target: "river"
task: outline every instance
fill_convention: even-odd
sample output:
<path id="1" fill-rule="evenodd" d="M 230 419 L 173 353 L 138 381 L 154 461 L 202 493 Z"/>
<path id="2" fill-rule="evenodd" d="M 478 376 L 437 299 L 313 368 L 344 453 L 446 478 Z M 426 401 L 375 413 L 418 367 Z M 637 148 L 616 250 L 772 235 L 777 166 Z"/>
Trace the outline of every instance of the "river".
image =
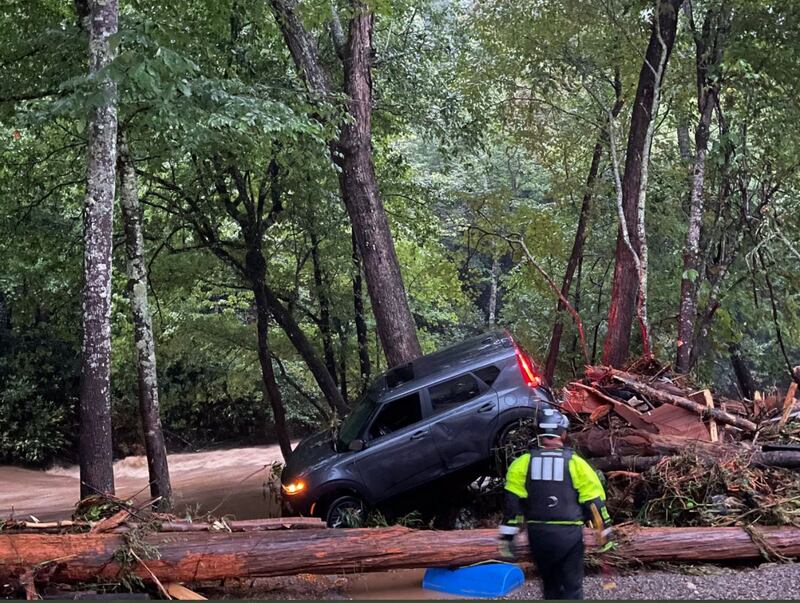
<path id="1" fill-rule="evenodd" d="M 217 516 L 230 515 L 240 519 L 246 519 L 273 516 L 277 510 L 266 494 L 265 483 L 271 472 L 272 463 L 282 461 L 279 447 L 275 445 L 235 448 L 169 455 L 169 466 L 177 514 L 182 516 L 188 511 L 194 516 L 210 512 Z M 79 496 L 79 470 L 77 466 L 57 467 L 44 471 L 33 470 L 10 466 L 0 466 L 0 518 L 12 515 L 18 519 L 27 519 L 31 514 L 39 520 L 68 519 Z M 143 502 L 149 496 L 147 463 L 144 456 L 130 456 L 114 462 L 115 483 L 117 496 L 127 498 L 134 496 Z"/>

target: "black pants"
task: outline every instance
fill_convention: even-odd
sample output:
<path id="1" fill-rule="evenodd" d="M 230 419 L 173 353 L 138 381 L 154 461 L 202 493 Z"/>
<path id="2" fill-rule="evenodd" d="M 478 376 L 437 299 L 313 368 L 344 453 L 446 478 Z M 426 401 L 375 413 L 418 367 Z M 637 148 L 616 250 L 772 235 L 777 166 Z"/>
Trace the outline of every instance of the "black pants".
<path id="1" fill-rule="evenodd" d="M 582 526 L 537 524 L 528 524 L 529 543 L 533 558 L 542 580 L 544 598 L 548 600 L 565 599 L 575 600 L 583 598 L 584 551 Z"/>

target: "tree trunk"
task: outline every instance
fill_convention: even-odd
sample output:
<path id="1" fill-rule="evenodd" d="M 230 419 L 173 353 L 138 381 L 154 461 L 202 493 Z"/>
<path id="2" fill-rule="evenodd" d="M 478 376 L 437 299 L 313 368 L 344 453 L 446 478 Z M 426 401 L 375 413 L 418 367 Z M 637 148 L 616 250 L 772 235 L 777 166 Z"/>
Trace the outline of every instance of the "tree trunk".
<path id="1" fill-rule="evenodd" d="M 688 163 L 692 160 L 693 155 L 690 140 L 690 135 L 688 126 L 682 123 L 677 126 L 677 137 L 679 153 L 682 160 Z"/>
<path id="2" fill-rule="evenodd" d="M 338 146 L 342 153 L 340 164 L 343 195 L 363 264 L 377 329 L 390 367 L 406 363 L 421 355 L 421 348 L 417 338 L 415 322 L 411 314 L 390 230 L 379 192 L 372 155 L 371 111 L 373 102 L 371 74 L 373 15 L 363 3 L 355 1 L 354 5 L 355 13 L 351 21 L 347 52 L 348 59 L 344 62 L 345 90 L 349 98 L 348 109 L 352 120 L 346 122 L 342 127 Z"/>
<path id="3" fill-rule="evenodd" d="M 494 257 L 492 263 L 490 275 L 490 288 L 488 304 L 487 321 L 488 326 L 493 327 L 496 323 L 498 285 L 500 269 L 500 263 L 499 258 Z"/>
<path id="4" fill-rule="evenodd" d="M 91 110 L 88 123 L 88 154 L 87 187 L 84 214 L 84 247 L 83 336 L 80 399 L 80 464 L 81 496 L 85 497 L 99 492 L 113 494 L 114 486 L 110 391 L 111 315 L 111 269 L 113 210 L 115 189 L 116 133 L 117 128 L 116 83 L 106 76 L 100 84 L 104 99 L 99 106 Z M 96 74 L 109 65 L 114 55 L 108 38 L 117 33 L 118 0 L 92 3 L 89 18 L 89 74 Z"/>
<path id="5" fill-rule="evenodd" d="M 254 295 L 257 317 L 257 336 L 258 356 L 261 370 L 263 393 L 272 410 L 275 429 L 282 455 L 286 461 L 292 451 L 290 439 L 286 426 L 285 409 L 280 390 L 276 382 L 269 345 L 269 324 L 271 308 L 267 294 L 266 277 L 266 263 L 260 249 L 256 244 L 248 250 L 245 260 L 245 267 Z"/>
<path id="6" fill-rule="evenodd" d="M 172 494 L 165 442 L 161 422 L 154 336 L 148 301 L 147 269 L 144 256 L 144 245 L 141 208 L 138 195 L 138 185 L 133 160 L 123 131 L 118 133 L 118 146 L 119 196 L 125 234 L 125 245 L 127 261 L 128 285 L 134 331 L 134 344 L 138 374 L 138 399 L 148 465 L 150 492 L 153 498 L 160 497 L 159 508 L 169 510 L 172 506 Z"/>
<path id="7" fill-rule="evenodd" d="M 364 304 L 362 286 L 362 276 L 360 256 L 357 248 L 354 234 L 352 240 L 353 278 L 353 293 L 354 313 L 358 350 L 360 373 L 360 391 L 365 390 L 369 383 L 371 370 L 369 352 L 368 331 L 364 313 Z"/>
<path id="8" fill-rule="evenodd" d="M 7 352 L 11 333 L 11 313 L 8 305 L 6 296 L 4 292 L 0 289 L 0 358 Z"/>
<path id="9" fill-rule="evenodd" d="M 409 307 L 391 232 L 379 192 L 372 155 L 371 136 L 372 87 L 371 78 L 373 16 L 365 4 L 353 0 L 354 14 L 351 20 L 344 64 L 345 93 L 349 96 L 348 109 L 350 119 L 342 125 L 339 139 L 331 144 L 332 159 L 341 167 L 340 186 L 343 200 L 349 216 L 363 265 L 377 330 L 390 366 L 406 363 L 421 355 L 415 323 Z M 330 76 L 324 69 L 314 37 L 305 29 L 296 12 L 296 0 L 271 0 L 274 14 L 296 66 L 314 97 L 326 97 L 333 93 Z"/>
<path id="10" fill-rule="evenodd" d="M 497 533 L 495 529 L 438 531 L 391 527 L 384 528 L 337 530 L 325 529 L 224 532 L 155 533 L 142 537 L 142 546 L 158 551 L 157 557 L 136 562 L 126 570 L 117 559 L 118 553 L 131 547 L 120 534 L 0 534 L 0 576 L 5 581 L 20 577 L 27 571 L 45 568 L 46 578 L 52 582 L 74 582 L 117 579 L 127 570 L 149 582 L 154 576 L 163 582 L 205 581 L 299 574 L 344 574 L 408 568 L 465 566 L 497 558 Z M 800 557 L 800 528 L 792 526 L 759 526 L 754 535 L 741 527 L 647 528 L 617 527 L 615 555 L 643 562 L 669 561 L 696 562 L 763 559 L 766 550 L 781 557 Z M 596 530 L 586 528 L 583 532 L 588 554 L 597 554 Z M 521 561 L 530 561 L 529 548 L 521 537 L 514 546 Z"/>
<path id="11" fill-rule="evenodd" d="M 657 107 L 658 93 L 674 43 L 677 28 L 678 12 L 683 0 L 660 0 L 658 6 L 644 62 L 641 69 L 633 107 L 625 161 L 624 179 L 622 185 L 624 224 L 620 224 L 615 254 L 616 259 L 608 318 L 608 331 L 604 342 L 603 363 L 614 366 L 622 366 L 628 357 L 632 323 L 637 303 L 641 304 L 644 291 L 640 291 L 641 274 L 633 254 L 637 254 L 646 268 L 645 242 L 641 238 L 644 193 L 646 189 L 647 163 L 654 119 L 653 109 Z M 621 228 L 627 228 L 633 253 L 629 249 Z M 645 348 L 649 344 L 645 333 Z"/>
<path id="12" fill-rule="evenodd" d="M 700 263 L 700 234 L 704 208 L 703 190 L 711 120 L 718 96 L 719 80 L 709 81 L 709 71 L 718 67 L 722 59 L 722 37 L 727 27 L 727 19 L 723 8 L 718 12 L 710 8 L 704 21 L 702 34 L 695 31 L 697 95 L 699 118 L 695 133 L 695 154 L 690 202 L 690 214 L 683 258 L 683 265 L 677 335 L 677 348 L 675 370 L 680 373 L 686 373 L 691 369 L 692 348 L 695 338 L 694 332 L 697 315 L 697 297 Z"/>
<path id="13" fill-rule="evenodd" d="M 319 241 L 314 233 L 310 231 L 311 245 L 311 254 L 315 287 L 320 311 L 319 322 L 319 326 L 322 338 L 324 359 L 326 367 L 336 383 L 338 384 L 336 360 L 333 345 L 330 311 L 330 304 L 325 287 L 323 275 L 319 255 Z"/>
<path id="14" fill-rule="evenodd" d="M 670 458 L 669 455 L 656 455 L 642 456 L 634 454 L 621 456 L 617 455 L 589 458 L 589 462 L 594 469 L 605 472 L 610 471 L 626 471 L 643 472 L 656 465 L 663 460 Z M 752 454 L 751 465 L 758 467 L 764 467 L 794 469 L 800 468 L 800 452 L 790 451 L 770 451 Z"/>
<path id="15" fill-rule="evenodd" d="M 339 381 L 340 391 L 345 404 L 348 404 L 348 391 L 347 368 L 347 358 L 348 334 L 342 325 L 337 324 L 337 330 L 339 341 L 340 352 L 339 359 Z"/>
<path id="16" fill-rule="evenodd" d="M 577 266 L 583 254 L 583 248 L 588 234 L 587 228 L 593 195 L 603 149 L 603 141 L 599 138 L 594 147 L 590 167 L 585 186 L 579 218 L 572 249 L 563 278 L 561 290 L 563 296 L 568 297 Z M 552 383 L 558 358 L 563 330 L 562 313 L 565 308 L 563 302 L 559 299 L 556 310 L 556 317 L 545 363 L 544 376 L 546 382 Z"/>
<path id="17" fill-rule="evenodd" d="M 741 346 L 737 343 L 731 343 L 729 347 L 730 360 L 742 397 L 750 400 L 754 399 L 756 388 L 751 372 L 744 359 L 741 352 Z"/>
<path id="18" fill-rule="evenodd" d="M 266 301 L 271 313 L 306 363 L 330 406 L 341 415 L 349 413 L 349 408 L 342 397 L 335 381 L 323 362 L 319 357 L 316 350 L 287 308 L 282 304 L 270 287 L 265 284 L 264 291 Z"/>

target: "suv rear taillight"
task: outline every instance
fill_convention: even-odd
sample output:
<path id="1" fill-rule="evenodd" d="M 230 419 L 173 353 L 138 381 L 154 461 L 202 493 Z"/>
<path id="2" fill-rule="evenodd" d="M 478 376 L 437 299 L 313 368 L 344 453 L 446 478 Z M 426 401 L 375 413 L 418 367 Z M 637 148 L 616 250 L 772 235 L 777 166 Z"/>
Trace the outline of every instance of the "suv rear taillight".
<path id="1" fill-rule="evenodd" d="M 529 356 L 519 348 L 516 348 L 516 357 L 523 379 L 528 386 L 532 388 L 539 387 L 542 383 L 542 377 L 537 373 Z"/>

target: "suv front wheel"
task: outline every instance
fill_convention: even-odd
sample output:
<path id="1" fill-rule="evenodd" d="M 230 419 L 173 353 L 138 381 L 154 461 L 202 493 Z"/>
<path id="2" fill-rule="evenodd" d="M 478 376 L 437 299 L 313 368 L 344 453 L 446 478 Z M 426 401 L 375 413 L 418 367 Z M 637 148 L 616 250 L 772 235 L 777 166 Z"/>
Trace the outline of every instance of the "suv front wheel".
<path id="1" fill-rule="evenodd" d="M 363 527 L 366 521 L 367 513 L 367 507 L 363 500 L 354 495 L 345 495 L 336 498 L 328 505 L 325 514 L 326 525 L 330 528 L 352 528 Z"/>

